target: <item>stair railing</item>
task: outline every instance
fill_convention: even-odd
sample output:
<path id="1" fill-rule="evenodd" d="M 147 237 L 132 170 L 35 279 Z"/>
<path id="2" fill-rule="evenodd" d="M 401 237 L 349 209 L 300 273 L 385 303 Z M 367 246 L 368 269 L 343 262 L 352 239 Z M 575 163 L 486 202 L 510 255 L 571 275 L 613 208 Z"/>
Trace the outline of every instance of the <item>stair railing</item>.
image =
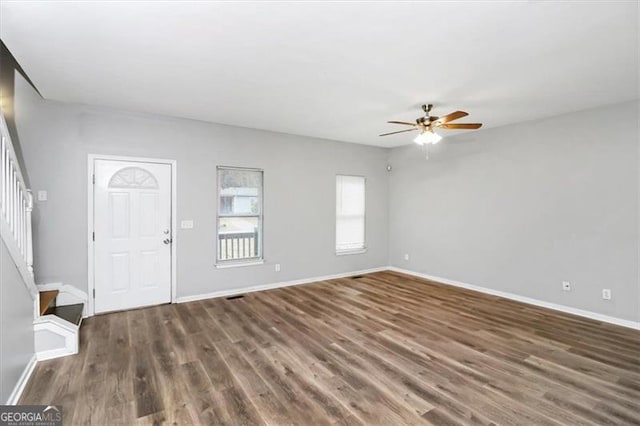
<path id="1" fill-rule="evenodd" d="M 26 186 L 24 178 L 12 144 L 10 136 L 2 110 L 0 110 L 0 228 L 2 238 L 27 287 L 33 298 L 37 296 L 38 292 L 34 282 L 33 263 L 32 227 L 32 220 L 33 198 L 30 190 Z"/>

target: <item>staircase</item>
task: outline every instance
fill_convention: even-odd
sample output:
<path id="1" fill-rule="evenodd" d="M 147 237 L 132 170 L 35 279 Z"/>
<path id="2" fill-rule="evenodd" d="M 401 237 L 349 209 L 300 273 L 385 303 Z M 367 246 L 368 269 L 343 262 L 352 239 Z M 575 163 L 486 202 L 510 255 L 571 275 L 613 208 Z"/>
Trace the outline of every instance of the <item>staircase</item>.
<path id="1" fill-rule="evenodd" d="M 34 281 L 33 262 L 32 227 L 31 216 L 33 205 L 31 190 L 27 188 L 10 136 L 2 110 L 0 110 L 0 235 L 8 251 L 20 274 L 23 282 L 33 301 L 35 352 L 38 360 L 48 359 L 78 353 L 79 331 L 83 316 L 86 312 L 87 294 L 71 286 L 58 283 L 37 286 Z"/>
<path id="2" fill-rule="evenodd" d="M 48 291 L 40 291 L 40 316 L 49 315 L 55 315 L 79 327 L 83 317 L 83 310 L 84 304 L 82 303 L 60 306 L 56 306 L 55 300 L 60 291 L 56 290 L 52 290 Z"/>
<path id="3" fill-rule="evenodd" d="M 38 360 L 43 360 L 76 354 L 79 347 L 79 331 L 87 303 L 87 295 L 74 287 L 58 283 L 39 285 L 39 306 L 38 317 L 34 320 L 35 346 L 36 355 Z"/>

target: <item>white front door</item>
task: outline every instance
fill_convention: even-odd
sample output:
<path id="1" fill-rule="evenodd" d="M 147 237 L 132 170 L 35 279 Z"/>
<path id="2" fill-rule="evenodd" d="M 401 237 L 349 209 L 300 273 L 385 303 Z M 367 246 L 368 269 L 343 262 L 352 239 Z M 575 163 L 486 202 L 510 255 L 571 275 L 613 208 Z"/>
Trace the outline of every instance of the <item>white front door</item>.
<path id="1" fill-rule="evenodd" d="M 94 188 L 94 263 L 95 313 L 166 303 L 171 302 L 171 245 L 172 241 L 171 216 L 171 165 L 166 164 L 95 159 L 94 164 L 95 183 Z"/>

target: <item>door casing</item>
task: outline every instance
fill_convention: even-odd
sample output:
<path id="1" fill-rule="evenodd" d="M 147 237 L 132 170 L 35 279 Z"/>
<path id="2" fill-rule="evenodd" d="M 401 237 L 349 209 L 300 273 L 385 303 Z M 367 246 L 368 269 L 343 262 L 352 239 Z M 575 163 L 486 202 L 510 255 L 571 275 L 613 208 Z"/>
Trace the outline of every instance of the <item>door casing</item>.
<path id="1" fill-rule="evenodd" d="M 87 203 L 88 211 L 88 217 L 87 221 L 88 225 L 87 239 L 88 257 L 88 306 L 87 313 L 89 317 L 95 315 L 95 302 L 94 298 L 95 282 L 95 257 L 93 236 L 94 228 L 94 188 L 93 181 L 95 160 L 113 160 L 115 161 L 166 164 L 171 166 L 171 222 L 173 243 L 171 245 L 171 303 L 177 303 L 177 261 L 176 257 L 178 240 L 177 235 L 177 208 L 176 204 L 177 196 L 177 164 L 176 160 L 141 157 L 118 156 L 112 155 L 88 154 L 88 174 L 87 178 L 88 192 L 88 199 Z"/>

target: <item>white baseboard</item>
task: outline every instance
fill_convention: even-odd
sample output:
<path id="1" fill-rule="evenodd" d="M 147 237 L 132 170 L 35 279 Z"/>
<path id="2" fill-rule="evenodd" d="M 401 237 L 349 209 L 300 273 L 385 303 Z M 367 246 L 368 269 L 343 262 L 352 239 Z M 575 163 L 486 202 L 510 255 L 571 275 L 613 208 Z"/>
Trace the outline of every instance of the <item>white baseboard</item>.
<path id="1" fill-rule="evenodd" d="M 35 354 L 34 354 L 29 361 L 22 373 L 12 392 L 7 400 L 6 405 L 15 405 L 17 404 L 28 381 L 32 374 L 37 363 L 37 358 Z"/>
<path id="2" fill-rule="evenodd" d="M 640 330 L 640 322 L 631 321 L 597 313 L 544 301 L 501 291 L 444 278 L 421 273 L 396 267 L 391 266 L 386 269 L 393 271 L 402 273 L 448 285 L 467 289 L 501 297 L 512 300 L 532 305 L 537 306 L 592 319 L 638 330 Z"/>
<path id="3" fill-rule="evenodd" d="M 369 269 L 349 272 L 324 276 L 321 276 L 289 281 L 253 286 L 241 288 L 217 291 L 209 293 L 190 296 L 177 297 L 177 303 L 182 303 L 213 298 L 226 297 L 253 292 L 312 283 L 320 281 L 342 278 L 376 272 L 384 271 L 389 269 L 387 266 Z"/>
<path id="4" fill-rule="evenodd" d="M 60 348 L 43 351 L 38 352 L 36 355 L 38 361 L 48 360 L 68 356 L 77 354 L 78 352 L 77 350 L 73 350 L 66 348 Z"/>

